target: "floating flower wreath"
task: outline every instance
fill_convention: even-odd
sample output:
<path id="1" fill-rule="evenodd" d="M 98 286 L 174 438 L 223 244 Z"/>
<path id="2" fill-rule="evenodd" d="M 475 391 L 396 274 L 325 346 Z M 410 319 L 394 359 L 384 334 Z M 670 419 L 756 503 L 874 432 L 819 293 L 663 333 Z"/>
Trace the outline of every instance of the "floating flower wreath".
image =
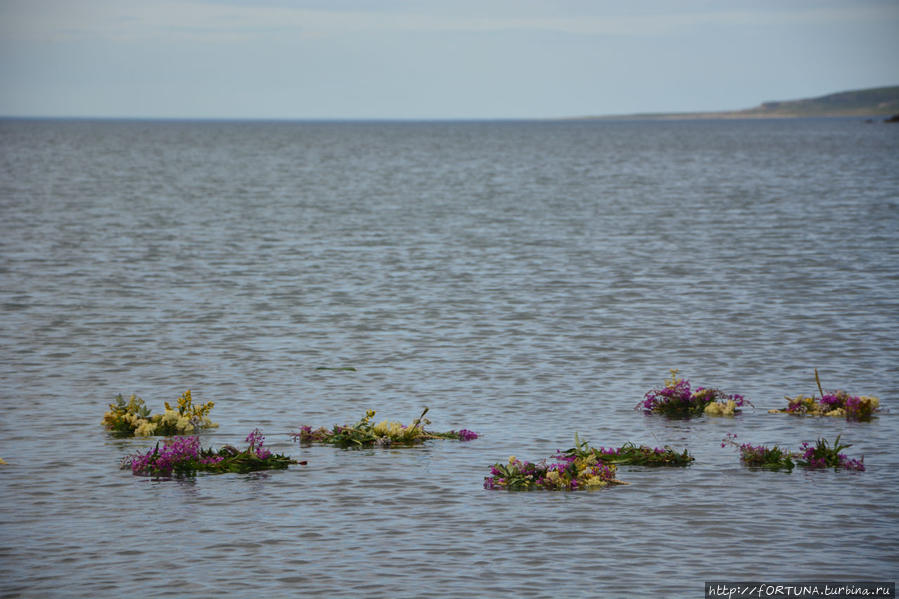
<path id="1" fill-rule="evenodd" d="M 147 453 L 128 456 L 122 461 L 122 467 L 131 469 L 133 474 L 158 477 L 180 477 L 196 475 L 198 472 L 221 473 L 233 472 L 242 473 L 262 470 L 285 469 L 291 464 L 306 464 L 281 454 L 274 454 L 264 446 L 265 437 L 259 429 L 254 429 L 244 440 L 250 445 L 242 451 L 228 444 L 216 451 L 201 448 L 199 438 L 194 436 L 167 438 L 161 448 L 158 442 L 155 448 Z"/>
<path id="2" fill-rule="evenodd" d="M 168 402 L 164 402 L 165 410 L 163 414 L 153 414 L 140 397 L 132 394 L 127 403 L 121 394 L 117 395 L 115 404 L 109 404 L 109 409 L 103 416 L 102 425 L 115 436 L 165 436 L 191 434 L 203 429 L 214 428 L 219 426 L 207 417 L 214 405 L 212 401 L 196 406 L 192 404 L 191 390 L 187 390 L 179 397 L 176 408 L 171 407 Z"/>
<path id="3" fill-rule="evenodd" d="M 783 409 L 771 409 L 768 413 L 783 413 L 800 416 L 806 415 L 813 416 L 821 416 L 844 417 L 848 420 L 857 421 L 869 421 L 879 409 L 879 399 L 872 396 L 854 396 L 845 391 L 825 392 L 821 385 L 817 369 L 815 369 L 815 378 L 821 397 L 807 396 L 801 394 L 793 398 L 786 396 L 789 405 Z"/>
<path id="4" fill-rule="evenodd" d="M 359 448 L 377 446 L 410 446 L 422 443 L 431 439 L 448 439 L 466 441 L 476 439 L 478 434 L 464 428 L 458 431 L 440 432 L 426 431 L 425 426 L 431 423 L 425 416 L 429 409 L 426 407 L 420 416 L 407 426 L 395 421 L 384 420 L 378 423 L 371 423 L 376 411 L 368 410 L 363 418 L 354 425 L 333 426 L 330 430 L 323 427 L 315 429 L 307 425 L 301 425 L 298 431 L 290 433 L 291 437 L 301 444 L 322 443 L 344 448 Z"/>
<path id="5" fill-rule="evenodd" d="M 484 484 L 485 489 L 530 490 L 538 489 L 557 490 L 595 489 L 614 484 L 627 484 L 614 478 L 618 467 L 614 464 L 604 464 L 594 457 L 580 458 L 556 454 L 553 462 L 542 461 L 538 463 L 518 460 L 515 456 L 510 456 L 507 464 L 494 464 L 491 468 L 491 476 L 485 477 Z"/>
<path id="6" fill-rule="evenodd" d="M 618 465 L 669 466 L 688 466 L 694 459 L 686 450 L 678 452 L 667 446 L 663 448 L 653 448 L 628 442 L 618 448 L 592 447 L 575 434 L 575 447 L 537 463 L 522 461 L 512 455 L 506 464 L 497 463 L 492 466 L 490 476 L 484 478 L 485 489 L 532 490 L 536 489 L 559 490 L 593 489 L 618 484 L 628 484 L 615 478 Z"/>
<path id="7" fill-rule="evenodd" d="M 692 391 L 689 380 L 677 378 L 678 369 L 670 369 L 671 377 L 665 380 L 665 387 L 661 389 L 654 389 L 646 393 L 643 399 L 635 407 L 636 411 L 642 409 L 645 414 L 659 414 L 672 418 L 688 418 L 705 414 L 715 416 L 732 416 L 740 411 L 743 405 L 753 405 L 742 396 L 738 394 L 729 395 L 717 389 L 700 387 Z"/>
<path id="8" fill-rule="evenodd" d="M 796 465 L 808 469 L 824 469 L 828 468 L 865 471 L 864 458 L 851 458 L 840 452 L 852 445 L 840 445 L 840 435 L 836 439 L 832 447 L 826 439 L 819 438 L 813 446 L 810 442 L 802 442 L 798 452 L 790 452 L 778 446 L 769 447 L 761 445 L 755 446 L 748 443 L 737 444 L 735 434 L 729 434 L 722 441 L 721 447 L 731 444 L 739 449 L 741 462 L 748 467 L 776 470 L 792 470 Z"/>

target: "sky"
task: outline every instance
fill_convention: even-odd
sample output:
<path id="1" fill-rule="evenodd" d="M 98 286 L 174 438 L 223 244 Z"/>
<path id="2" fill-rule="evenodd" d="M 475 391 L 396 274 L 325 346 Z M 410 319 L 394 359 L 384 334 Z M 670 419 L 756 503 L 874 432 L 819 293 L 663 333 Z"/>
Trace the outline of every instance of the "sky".
<path id="1" fill-rule="evenodd" d="M 743 109 L 768 101 L 814 97 L 843 90 L 899 85 L 899 0 L 104 0 L 0 0 L 0 116 L 255 119 L 508 119 Z"/>

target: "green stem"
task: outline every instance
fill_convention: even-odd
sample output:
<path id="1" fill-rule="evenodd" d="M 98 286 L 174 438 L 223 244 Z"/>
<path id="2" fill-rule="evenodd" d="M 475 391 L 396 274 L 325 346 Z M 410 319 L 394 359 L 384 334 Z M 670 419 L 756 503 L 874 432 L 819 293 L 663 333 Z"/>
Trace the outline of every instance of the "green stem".
<path id="1" fill-rule="evenodd" d="M 822 397 L 823 398 L 825 394 L 824 393 L 820 380 L 817 369 L 815 369 L 815 376 L 817 385 Z"/>
<path id="2" fill-rule="evenodd" d="M 417 428 L 421 421 L 429 410 L 429 408 L 425 407 L 423 412 L 422 413 L 413 423 L 411 427 L 413 431 Z"/>

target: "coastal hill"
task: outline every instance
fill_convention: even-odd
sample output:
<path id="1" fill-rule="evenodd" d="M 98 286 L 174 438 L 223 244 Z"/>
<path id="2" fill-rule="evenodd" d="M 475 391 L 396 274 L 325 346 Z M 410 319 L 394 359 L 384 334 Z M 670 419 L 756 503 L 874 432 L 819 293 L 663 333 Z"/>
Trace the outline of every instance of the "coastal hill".
<path id="1" fill-rule="evenodd" d="M 799 118 L 822 117 L 885 117 L 899 114 L 899 86 L 885 87 L 841 92 L 814 98 L 782 101 L 767 101 L 756 107 L 737 111 L 682 113 L 649 113 L 626 115 L 591 117 L 586 118 L 615 119 L 736 119 L 759 118 Z"/>

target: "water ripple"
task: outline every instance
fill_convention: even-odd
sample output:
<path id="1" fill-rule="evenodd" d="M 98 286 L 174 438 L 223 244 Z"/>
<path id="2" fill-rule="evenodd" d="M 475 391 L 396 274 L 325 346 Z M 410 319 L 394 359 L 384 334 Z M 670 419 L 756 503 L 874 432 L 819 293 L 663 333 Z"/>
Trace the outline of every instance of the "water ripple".
<path id="1" fill-rule="evenodd" d="M 705 579 L 891 579 L 897 558 L 895 415 L 899 280 L 897 130 L 837 120 L 778 123 L 123 123 L 0 121 L 0 382 L 4 416 L 0 419 L 1 499 L 0 595 L 25 597 L 154 595 L 241 597 L 251 594 L 391 597 L 436 596 L 697 596 Z M 139 393 L 155 411 L 189 387 L 198 401 L 213 400 L 220 429 L 203 437 L 203 445 L 238 444 L 252 427 L 262 426 L 273 449 L 309 462 L 285 471 L 167 481 L 140 479 L 118 468 L 122 456 L 151 448 L 156 440 L 108 438 L 98 423 L 115 394 Z M 621 467 L 628 486 L 585 493 L 496 493 L 481 488 L 490 465 L 514 455 L 535 461 L 572 446 L 575 432 L 599 446 L 634 442 L 690 448 L 696 464 L 674 471 Z M 410 450 L 347 451 L 291 444 L 286 433 L 300 425 L 352 423 L 371 407 L 383 418 L 410 420 L 427 404 L 435 430 L 472 428 L 482 436 L 471 444 L 436 442 Z M 869 468 L 863 473 L 748 471 L 720 441 L 730 431 L 749 442 L 795 446 L 804 440 L 842 435 Z M 745 394 L 758 407 L 737 418 L 668 422 L 632 410 L 645 391 L 660 384 L 671 366 L 698 382 Z M 891 411 L 870 424 L 767 415 L 788 394 L 815 393 L 814 367 L 827 385 L 879 396 Z"/>

